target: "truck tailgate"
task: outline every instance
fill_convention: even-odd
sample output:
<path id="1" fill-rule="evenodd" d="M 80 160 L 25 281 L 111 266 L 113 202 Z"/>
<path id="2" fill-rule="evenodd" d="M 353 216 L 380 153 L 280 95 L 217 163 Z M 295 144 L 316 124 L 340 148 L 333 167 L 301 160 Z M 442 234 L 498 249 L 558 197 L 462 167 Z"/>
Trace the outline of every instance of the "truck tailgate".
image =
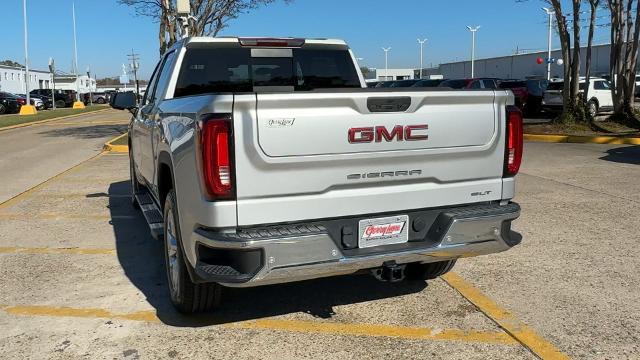
<path id="1" fill-rule="evenodd" d="M 236 145 L 236 164 L 237 217 L 239 225 L 288 222 L 311 219 L 380 213 L 501 199 L 504 155 L 504 109 L 510 95 L 503 91 L 407 91 L 381 92 L 363 90 L 361 91 L 257 94 L 253 95 L 236 95 L 234 102 L 234 122 Z M 404 104 L 401 110 L 378 105 L 387 103 L 393 106 Z"/>

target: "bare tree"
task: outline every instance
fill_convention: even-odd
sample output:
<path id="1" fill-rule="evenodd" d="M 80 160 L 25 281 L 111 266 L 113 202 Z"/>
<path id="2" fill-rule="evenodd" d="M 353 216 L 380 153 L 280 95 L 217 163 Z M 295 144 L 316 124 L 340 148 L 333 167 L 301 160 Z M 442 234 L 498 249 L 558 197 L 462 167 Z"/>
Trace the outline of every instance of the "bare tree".
<path id="1" fill-rule="evenodd" d="M 193 17 L 189 19 L 190 36 L 215 36 L 227 26 L 229 20 L 235 19 L 242 14 L 261 6 L 275 2 L 277 0 L 190 0 L 191 13 Z M 133 7 L 137 15 L 151 17 L 159 23 L 159 30 L 158 37 L 160 54 L 162 54 L 177 41 L 181 30 L 176 23 L 176 11 L 175 0 L 118 0 L 118 3 Z M 287 2 L 292 0 L 283 0 Z"/>
<path id="2" fill-rule="evenodd" d="M 639 126 L 634 109 L 635 75 L 637 70 L 638 48 L 640 37 L 640 0 L 606 0 L 611 16 L 611 30 L 610 75 L 612 84 L 611 88 L 614 106 L 614 111 L 617 117 L 627 123 L 635 126 Z"/>
<path id="3" fill-rule="evenodd" d="M 572 60 L 573 58 L 571 52 L 571 37 L 569 33 L 568 24 L 562 5 L 561 0 L 547 0 L 549 4 L 553 7 L 555 14 L 558 35 L 560 40 L 562 57 L 564 63 L 563 72 L 564 82 L 562 94 L 563 96 L 563 111 L 561 115 L 558 119 L 564 119 L 573 118 L 573 114 L 575 107 L 575 99 L 577 94 L 577 90 L 574 94 L 571 80 L 574 67 Z M 575 14 L 574 15 L 574 37 L 576 33 Z M 575 2 L 578 0 L 572 0 L 575 8 Z M 579 23 L 577 31 L 579 37 Z M 579 72 L 579 62 L 577 68 Z"/>
<path id="4" fill-rule="evenodd" d="M 588 95 L 588 91 L 590 84 L 591 69 L 592 51 L 593 39 L 594 35 L 594 31 L 596 24 L 596 20 L 597 10 L 600 4 L 600 0 L 588 0 L 590 8 L 590 19 L 588 31 L 588 38 L 586 51 L 585 68 L 585 87 L 583 91 L 583 100 L 584 104 L 587 104 L 589 99 Z"/>

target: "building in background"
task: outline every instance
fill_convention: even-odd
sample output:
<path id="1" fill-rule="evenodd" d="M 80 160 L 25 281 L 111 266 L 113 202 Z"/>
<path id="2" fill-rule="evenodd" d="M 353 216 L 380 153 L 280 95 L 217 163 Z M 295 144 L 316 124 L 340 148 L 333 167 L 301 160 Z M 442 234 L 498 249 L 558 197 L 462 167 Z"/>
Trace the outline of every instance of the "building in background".
<path id="1" fill-rule="evenodd" d="M 22 94 L 26 93 L 25 73 L 25 69 L 21 67 L 17 67 L 2 65 L 0 65 L 0 91 L 12 93 Z M 51 74 L 47 71 L 43 71 L 31 69 L 29 71 L 30 75 L 29 84 L 29 89 L 51 88 Z"/>
<path id="2" fill-rule="evenodd" d="M 83 94 L 96 91 L 96 80 L 85 75 L 79 75 L 76 80 L 76 75 L 58 75 L 58 73 L 55 77 L 55 88 L 61 90 L 70 90 L 77 91 L 79 88 L 79 93 Z M 79 83 L 76 85 L 76 81 Z"/>
<path id="3" fill-rule="evenodd" d="M 377 68 L 379 69 L 375 69 L 376 79 L 379 81 L 402 80 L 410 79 L 414 79 L 415 73 L 415 69 L 381 69 Z"/>
<path id="4" fill-rule="evenodd" d="M 547 51 L 541 51 L 481 59 L 475 59 L 474 68 L 475 77 L 486 77 L 506 79 L 546 78 L 547 64 L 546 66 Z M 439 64 L 439 67 L 423 69 L 423 77 L 429 77 L 429 75 L 442 75 L 445 79 L 466 78 L 470 77 L 471 71 L 471 60 Z M 592 67 L 591 72 L 592 76 L 601 76 L 609 74 L 609 66 L 610 44 L 592 46 Z M 553 63 L 551 67 L 551 78 L 563 78 L 563 66 Z M 582 47 L 581 52 L 581 75 L 584 75 L 586 59 L 586 47 Z M 561 59 L 561 49 L 552 51 L 552 59 Z M 542 64 L 537 63 L 538 57 L 544 60 Z"/>

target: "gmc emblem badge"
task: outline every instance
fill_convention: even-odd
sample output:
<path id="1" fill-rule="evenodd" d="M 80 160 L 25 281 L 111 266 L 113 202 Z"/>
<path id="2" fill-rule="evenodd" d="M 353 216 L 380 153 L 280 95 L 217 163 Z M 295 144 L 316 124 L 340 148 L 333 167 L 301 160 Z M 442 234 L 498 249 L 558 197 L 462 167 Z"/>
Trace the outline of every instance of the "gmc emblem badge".
<path id="1" fill-rule="evenodd" d="M 428 125 L 424 124 L 420 125 L 406 125 L 408 126 L 396 125 L 390 132 L 385 126 L 365 127 L 356 127 L 348 129 L 348 139 L 349 143 L 361 143 L 382 142 L 384 139 L 386 142 L 397 141 L 413 141 L 428 140 L 428 135 L 424 132 L 428 129 Z"/>

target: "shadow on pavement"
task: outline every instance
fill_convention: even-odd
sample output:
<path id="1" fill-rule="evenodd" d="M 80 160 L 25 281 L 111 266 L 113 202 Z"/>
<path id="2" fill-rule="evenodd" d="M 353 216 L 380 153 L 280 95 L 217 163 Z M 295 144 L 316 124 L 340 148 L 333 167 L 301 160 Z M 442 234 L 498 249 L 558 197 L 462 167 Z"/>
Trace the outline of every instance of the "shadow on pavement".
<path id="1" fill-rule="evenodd" d="M 602 160 L 619 163 L 632 164 L 636 165 L 640 165 L 640 146 L 621 146 L 623 147 L 614 148 L 607 150 L 607 155 L 600 158 Z"/>
<path id="2" fill-rule="evenodd" d="M 84 139 L 104 138 L 105 137 L 114 136 L 125 133 L 127 130 L 128 124 L 116 124 L 84 126 L 79 122 L 79 126 L 48 130 L 40 132 L 41 135 L 53 137 L 72 137 Z"/>
<path id="3" fill-rule="evenodd" d="M 222 307 L 213 313 L 188 316 L 177 313 L 170 303 L 164 267 L 163 244 L 151 238 L 147 225 L 141 213 L 132 207 L 128 197 L 120 196 L 129 194 L 129 181 L 111 183 L 108 191 L 109 204 L 116 241 L 117 256 L 126 276 L 145 296 L 147 300 L 156 310 L 157 315 L 162 322 L 171 326 L 196 327 L 250 320 L 301 312 L 320 318 L 330 318 L 335 315 L 334 306 L 357 303 L 405 295 L 420 292 L 427 287 L 427 282 L 403 282 L 391 284 L 379 282 L 369 275 L 359 275 L 335 277 L 294 283 L 243 289 L 224 288 Z M 101 196 L 101 193 L 88 196 Z"/>

